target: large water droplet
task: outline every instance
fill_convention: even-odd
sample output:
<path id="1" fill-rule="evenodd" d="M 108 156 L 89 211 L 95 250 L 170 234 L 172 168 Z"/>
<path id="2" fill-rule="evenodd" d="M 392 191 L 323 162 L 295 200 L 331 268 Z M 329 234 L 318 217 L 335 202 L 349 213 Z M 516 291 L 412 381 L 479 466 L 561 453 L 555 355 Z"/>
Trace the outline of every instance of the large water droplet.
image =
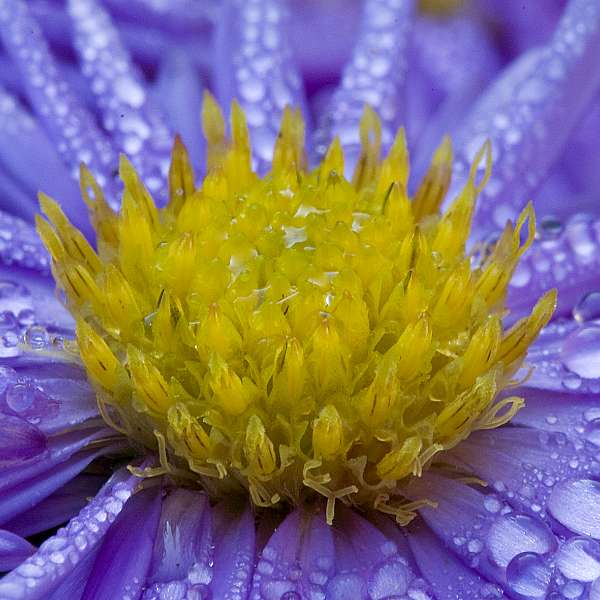
<path id="1" fill-rule="evenodd" d="M 564 228 L 562 222 L 555 217 L 551 216 L 545 216 L 541 221 L 539 231 L 539 235 L 541 239 L 546 240 L 550 240 L 557 239 L 561 234 Z"/>
<path id="2" fill-rule="evenodd" d="M 381 600 L 394 595 L 401 595 L 406 592 L 410 578 L 409 573 L 405 565 L 396 558 L 392 558 L 385 561 L 376 567 L 369 579 L 368 584 L 368 591 L 372 600 Z"/>
<path id="3" fill-rule="evenodd" d="M 561 359 L 566 368 L 570 371 L 584 378 L 595 378 L 600 377 L 600 327 L 594 326 L 588 326 L 572 333 L 564 342 L 561 351 Z"/>
<path id="4" fill-rule="evenodd" d="M 487 544 L 490 560 L 500 567 L 506 567 L 516 555 L 525 552 L 543 554 L 550 552 L 556 547 L 556 539 L 546 524 L 539 520 L 524 514 L 510 514 L 500 516 L 492 523 L 487 538 Z"/>
<path id="5" fill-rule="evenodd" d="M 557 554 L 557 565 L 561 572 L 566 578 L 586 582 L 593 581 L 600 576 L 600 544 L 597 542 L 588 538 L 580 537 L 576 537 L 571 539 L 564 544 Z"/>
<path id="6" fill-rule="evenodd" d="M 578 534 L 591 536 L 596 539 L 600 539 L 600 482 L 584 479 L 570 480 L 562 482 L 553 489 L 547 503 L 548 509 L 553 518 L 568 529 Z"/>
<path id="7" fill-rule="evenodd" d="M 581 298 L 573 309 L 573 315 L 574 319 L 581 323 L 583 323 L 600 319 L 600 292 L 595 291 L 586 294 Z"/>
<path id="8" fill-rule="evenodd" d="M 352 574 L 340 574 L 331 579 L 327 587 L 326 599 L 334 600 L 347 600 L 349 597 L 357 600 L 366 600 L 368 597 L 364 580 L 360 576 Z"/>
<path id="9" fill-rule="evenodd" d="M 527 598 L 536 599 L 540 598 L 545 598 L 550 584 L 551 576 L 551 571 L 544 563 L 542 558 L 538 555 L 533 553 L 523 553 L 512 559 L 507 568 L 507 582 L 511 590 Z"/>

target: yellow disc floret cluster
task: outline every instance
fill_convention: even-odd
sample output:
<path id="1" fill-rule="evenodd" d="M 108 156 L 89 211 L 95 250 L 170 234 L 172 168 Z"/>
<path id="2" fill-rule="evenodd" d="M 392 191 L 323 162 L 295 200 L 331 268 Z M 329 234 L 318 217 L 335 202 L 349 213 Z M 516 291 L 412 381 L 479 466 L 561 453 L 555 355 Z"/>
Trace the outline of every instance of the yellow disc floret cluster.
<path id="1" fill-rule="evenodd" d="M 509 222 L 496 245 L 479 261 L 465 251 L 475 200 L 490 173 L 489 143 L 476 158 L 466 185 L 443 214 L 439 209 L 450 184 L 452 152 L 449 140 L 444 140 L 415 196 L 407 196 L 408 156 L 402 130 L 386 158 L 380 160 L 381 124 L 368 107 L 361 123 L 362 151 L 352 181 L 344 179 L 344 156 L 336 139 L 317 169 L 307 169 L 303 148 L 304 127 L 300 113 L 286 109 L 269 174 L 262 178 L 252 171 L 250 143 L 243 112 L 233 104 L 229 140 L 222 114 L 210 96 L 205 97 L 202 121 L 208 144 L 207 174 L 198 188 L 184 146 L 176 140 L 170 172 L 169 204 L 159 210 L 126 157 L 121 160 L 120 173 L 124 186 L 121 212 L 113 212 L 88 170 L 82 167 L 81 185 L 97 234 L 97 253 L 69 222 L 55 202 L 42 195 L 40 204 L 48 220 L 38 219 L 38 229 L 52 256 L 55 277 L 77 322 L 77 351 L 97 391 L 99 407 L 106 421 L 138 444 L 159 450 L 160 467 L 148 470 L 199 483 L 215 496 L 246 488 L 257 506 L 300 502 L 319 494 L 327 498 L 327 516 L 332 521 L 335 500 L 394 514 L 402 524 L 410 519 L 418 502 L 402 495 L 405 482 L 444 461 L 442 453 L 476 430 L 504 425 L 522 405 L 522 399 L 497 395 L 510 384 L 533 339 L 552 314 L 554 293 L 542 297 L 529 316 L 505 332 L 503 302 L 512 272 L 534 235 L 533 212 L 527 207 L 514 227 Z"/>

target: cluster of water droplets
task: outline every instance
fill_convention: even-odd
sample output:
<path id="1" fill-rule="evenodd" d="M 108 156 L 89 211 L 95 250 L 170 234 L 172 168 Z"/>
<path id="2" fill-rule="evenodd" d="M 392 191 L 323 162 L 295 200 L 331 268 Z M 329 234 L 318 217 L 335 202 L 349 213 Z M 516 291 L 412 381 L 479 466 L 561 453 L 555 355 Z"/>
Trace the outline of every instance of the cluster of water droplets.
<path id="1" fill-rule="evenodd" d="M 164 192 L 164 184 L 168 171 L 173 135 L 166 124 L 163 115 L 148 94 L 142 77 L 133 65 L 116 29 L 105 10 L 93 0 L 69 0 L 68 9 L 74 25 L 74 42 L 80 58 L 83 73 L 90 82 L 90 87 L 95 96 L 103 117 L 103 125 L 117 144 L 128 156 L 153 194 Z"/>
<path id="2" fill-rule="evenodd" d="M 37 322 L 34 306 L 34 295 L 26 286 L 13 280 L 0 279 L 0 358 L 14 358 L 20 356 L 24 350 L 32 351 L 41 350 L 61 350 L 64 346 L 65 338 L 62 331 L 54 331 L 47 325 L 42 325 Z"/>
<path id="3" fill-rule="evenodd" d="M 347 175 L 351 176 L 354 164 L 360 152 L 359 125 L 365 103 L 376 108 L 382 124 L 382 140 L 384 147 L 388 147 L 392 142 L 403 115 L 401 110 L 405 103 L 401 101 L 408 68 L 407 48 L 412 30 L 413 3 L 400 0 L 366 0 L 359 34 L 351 59 L 344 69 L 339 87 L 334 94 L 315 134 L 314 147 L 317 156 L 323 156 L 331 139 L 338 135 L 345 150 L 347 162 L 346 169 Z"/>
<path id="4" fill-rule="evenodd" d="M 67 164 L 71 165 L 74 176 L 78 176 L 78 166 L 82 161 L 97 173 L 100 184 L 106 183 L 109 166 L 116 164 L 116 156 L 110 144 L 97 126 L 93 117 L 81 103 L 59 71 L 40 30 L 39 26 L 32 17 L 27 6 L 19 0 L 0 0 L 0 32 L 4 46 L 13 61 L 21 72 L 29 100 L 45 125 L 49 134 Z"/>
<path id="5" fill-rule="evenodd" d="M 0 597 L 10 600 L 19 600 L 33 593 L 44 592 L 55 587 L 78 565 L 95 551 L 102 539 L 132 493 L 139 480 L 133 477 L 125 478 L 120 472 L 103 489 L 66 527 L 59 529 L 55 535 L 43 543 L 35 554 L 6 576 L 0 583 Z"/>
<path id="6" fill-rule="evenodd" d="M 537 188 L 562 147 L 564 138 L 575 124 L 578 116 L 586 109 L 597 88 L 599 74 L 585 78 L 585 86 L 579 86 L 577 95 L 569 94 L 573 78 L 578 77 L 583 61 L 593 56 L 600 33 L 600 12 L 595 0 L 576 0 L 568 5 L 554 36 L 547 45 L 530 50 L 500 75 L 476 104 L 467 121 L 455 137 L 456 147 L 463 149 L 454 168 L 454 179 L 458 187 L 468 172 L 472 157 L 486 138 L 492 141 L 494 162 L 493 173 L 478 205 L 477 221 L 485 228 L 497 227 L 502 228 L 508 218 L 514 219 L 530 194 Z"/>
<path id="7" fill-rule="evenodd" d="M 286 105 L 305 108 L 300 74 L 294 64 L 288 37 L 289 14 L 287 8 L 278 2 L 257 0 L 231 2 L 229 19 L 218 25 L 229 29 L 218 34 L 222 45 L 220 49 L 223 61 L 231 64 L 231 73 L 222 66 L 217 86 L 221 99 L 227 105 L 232 98 L 236 97 L 244 110 L 250 130 L 255 163 L 259 171 L 265 170 L 270 163 L 275 140 L 279 131 L 281 116 Z M 231 76 L 232 82 L 225 81 Z"/>

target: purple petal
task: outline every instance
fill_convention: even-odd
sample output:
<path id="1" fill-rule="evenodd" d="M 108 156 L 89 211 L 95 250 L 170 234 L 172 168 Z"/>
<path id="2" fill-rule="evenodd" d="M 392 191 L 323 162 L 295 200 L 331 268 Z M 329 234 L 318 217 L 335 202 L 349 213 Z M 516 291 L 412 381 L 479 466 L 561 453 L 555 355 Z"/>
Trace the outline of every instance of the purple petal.
<path id="1" fill-rule="evenodd" d="M 280 597 L 287 593 L 295 592 L 299 597 L 324 596 L 327 583 L 333 574 L 334 558 L 334 546 L 331 528 L 327 525 L 323 512 L 313 513 L 297 509 L 286 517 L 262 551 L 253 579 L 251 598 L 257 600 L 263 598 Z"/>
<path id="2" fill-rule="evenodd" d="M 107 533 L 97 556 L 82 597 L 83 600 L 113 600 L 117 598 L 128 598 L 135 600 L 141 596 L 152 558 L 152 552 L 160 516 L 162 490 L 159 486 L 138 493 L 128 502 Z"/>
<path id="3" fill-rule="evenodd" d="M 61 152 L 69 168 L 76 174 L 80 161 L 88 164 L 97 175 L 101 184 L 109 183 L 108 168 L 116 164 L 116 158 L 110 145 L 97 127 L 93 118 L 75 97 L 65 79 L 61 77 L 56 64 L 52 58 L 38 25 L 31 16 L 26 4 L 20 0 L 0 0 L 0 33 L 5 49 L 21 73 L 29 100 L 47 129 L 50 138 Z M 78 227 L 88 232 L 90 228 L 84 205 L 73 196 L 60 198 L 68 215 Z"/>
<path id="4" fill-rule="evenodd" d="M 0 259 L 3 264 L 8 266 L 13 265 L 30 269 L 49 274 L 50 270 L 49 256 L 32 225 L 0 210 Z"/>
<path id="5" fill-rule="evenodd" d="M 486 578 L 494 580 L 502 585 L 506 583 L 509 566 L 526 552 L 541 556 L 550 555 L 557 549 L 558 541 L 550 529 L 539 517 L 512 511 L 510 507 L 499 499 L 482 493 L 462 483 L 427 472 L 422 478 L 411 481 L 407 490 L 411 497 L 427 498 L 437 502 L 437 507 L 425 507 L 419 511 L 428 526 L 442 542 L 466 563 Z"/>
<path id="6" fill-rule="evenodd" d="M 431 585 L 437 600 L 454 600 L 458 599 L 473 600 L 485 600 L 491 598 L 506 598 L 499 587 L 486 581 L 473 570 L 468 568 L 440 543 L 440 540 L 421 522 L 418 526 L 411 527 L 407 537 L 412 551 L 421 572 L 425 578 Z"/>
<path id="7" fill-rule="evenodd" d="M 105 129 L 110 132 L 118 148 L 123 150 L 130 158 L 151 192 L 164 191 L 173 136 L 165 123 L 161 112 L 147 92 L 141 76 L 133 65 L 108 14 L 95 0 L 69 0 L 68 9 L 74 28 L 74 43 L 79 55 L 83 71 L 90 83 L 100 109 Z"/>
<path id="8" fill-rule="evenodd" d="M 467 468 L 467 472 L 473 473 L 489 483 L 492 489 L 518 510 L 546 518 L 546 504 L 556 486 L 569 479 L 600 476 L 600 464 L 596 463 L 597 448 L 571 442 L 562 432 L 550 433 L 523 427 L 504 427 L 475 433 L 449 453 Z M 486 506 L 500 508 L 500 502 L 490 499 Z"/>
<path id="9" fill-rule="evenodd" d="M 360 151 L 359 125 L 365 103 L 371 105 L 378 113 L 382 122 L 382 143 L 385 148 L 390 147 L 402 118 L 405 102 L 404 94 L 408 61 L 407 53 L 412 27 L 414 4 L 412 0 L 398 2 L 390 0 L 366 0 L 360 33 L 351 59 L 344 69 L 340 85 L 335 93 L 315 135 L 314 148 L 317 155 L 323 155 L 329 143 L 335 136 L 339 137 L 345 152 L 346 160 L 345 171 L 351 175 Z"/>
<path id="10" fill-rule="evenodd" d="M 185 593 L 202 588 L 207 589 L 212 577 L 213 552 L 212 525 L 212 516 L 207 496 L 201 492 L 181 489 L 174 489 L 164 500 L 147 581 L 148 587 L 144 594 L 144 600 L 160 599 L 170 590 L 180 590 Z"/>
<path id="11" fill-rule="evenodd" d="M 210 587 L 213 597 L 225 600 L 236 600 L 240 598 L 247 598 L 250 589 L 255 561 L 255 533 L 254 516 L 249 505 L 242 511 L 237 511 L 224 502 L 216 506 L 214 513 L 216 526 L 214 539 L 216 544 L 214 554 L 213 577 Z"/>
<path id="12" fill-rule="evenodd" d="M 172 129 L 180 135 L 189 153 L 193 164 L 199 172 L 204 168 L 205 154 L 205 143 L 203 138 L 199 133 L 198 111 L 202 101 L 202 82 L 189 56 L 176 47 L 167 54 L 161 62 L 157 78 L 154 87 L 154 93 L 158 102 L 165 113 Z"/>
<path id="13" fill-rule="evenodd" d="M 46 450 L 46 437 L 38 428 L 19 417 L 0 414 L 0 468 L 20 463 L 27 460 L 38 456 Z"/>
<path id="14" fill-rule="evenodd" d="M 405 557 L 406 550 L 399 549 L 396 543 L 384 535 L 371 524 L 353 510 L 337 506 L 333 530 L 335 549 L 335 574 L 327 584 L 326 597 L 331 600 L 343 600 L 347 598 L 383 600 L 390 597 L 428 597 L 430 590 L 426 582 L 416 576 L 411 567 L 412 558 Z"/>
<path id="15" fill-rule="evenodd" d="M 139 483 L 139 479 L 119 470 L 100 492 L 64 529 L 60 529 L 55 535 L 42 544 L 38 551 L 0 581 L 0 597 L 7 600 L 46 600 L 74 571 L 85 559 L 95 552 L 107 531 Z"/>
<path id="16" fill-rule="evenodd" d="M 6 529 L 25 537 L 49 530 L 65 523 L 74 516 L 87 504 L 88 500 L 96 494 L 106 478 L 99 476 L 82 474 L 69 481 L 54 493 L 31 509 L 20 514 L 5 524 Z"/>
<path id="17" fill-rule="evenodd" d="M 61 161 L 56 150 L 30 114 L 22 107 L 18 101 L 0 86 L 0 137 L 3 141 L 0 145 L 0 163 L 9 176 L 25 190 L 28 195 L 28 203 L 20 210 L 21 214 L 31 219 L 37 210 L 36 194 L 42 184 L 46 193 L 61 198 L 70 198 L 75 199 L 79 197 L 78 187 Z M 8 195 L 5 201 L 10 201 Z"/>
<path id="18" fill-rule="evenodd" d="M 108 446 L 97 449 L 85 450 L 57 465 L 53 469 L 4 491 L 0 496 L 0 523 L 4 524 L 13 519 L 21 513 L 30 509 L 55 492 L 80 473 L 96 458 L 115 449 Z"/>
<path id="19" fill-rule="evenodd" d="M 555 33 L 548 45 L 528 52 L 502 74 L 482 96 L 455 137 L 456 147 L 460 149 L 455 166 L 453 190 L 459 189 L 468 173 L 471 160 L 487 138 L 492 140 L 494 164 L 492 176 L 481 197 L 475 219 L 479 237 L 504 226 L 508 217 L 513 219 L 542 181 L 548 170 L 564 148 L 564 142 L 600 86 L 600 72 L 595 66 L 600 47 L 600 8 L 595 0 L 571 0 L 568 5 Z"/>
<path id="20" fill-rule="evenodd" d="M 20 536 L 10 531 L 0 530 L 0 572 L 5 572 L 13 569 L 34 553 L 36 549 L 27 541 Z"/>
<path id="21" fill-rule="evenodd" d="M 575 215 L 564 224 L 552 218 L 542 220 L 540 228 L 540 238 L 536 240 L 521 260 L 514 274 L 509 288 L 508 305 L 510 309 L 518 314 L 530 309 L 539 297 L 548 290 L 555 288 L 559 289 L 557 310 L 553 317 L 574 315 L 584 321 L 600 317 L 600 301 L 590 315 L 590 309 L 593 305 L 584 299 L 591 293 L 600 291 L 600 220 L 582 215 Z"/>
<path id="22" fill-rule="evenodd" d="M 217 68 L 215 72 L 217 95 L 222 106 L 227 107 L 235 97 L 245 112 L 258 170 L 265 171 L 269 166 L 284 107 L 288 105 L 306 108 L 300 76 L 294 65 L 288 42 L 289 15 L 283 3 L 272 0 L 228 0 L 222 4 L 222 11 L 217 20 L 216 42 Z"/>

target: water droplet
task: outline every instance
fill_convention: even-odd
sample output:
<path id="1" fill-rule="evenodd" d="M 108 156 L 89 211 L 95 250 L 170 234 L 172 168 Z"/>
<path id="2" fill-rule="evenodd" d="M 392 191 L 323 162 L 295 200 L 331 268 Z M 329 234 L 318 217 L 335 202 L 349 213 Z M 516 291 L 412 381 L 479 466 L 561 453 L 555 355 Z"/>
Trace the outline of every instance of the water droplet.
<path id="1" fill-rule="evenodd" d="M 368 597 L 364 580 L 357 575 L 351 574 L 340 574 L 331 579 L 327 587 L 326 597 L 331 600 L 347 600 L 349 597 L 357 600 L 366 600 Z"/>
<path id="2" fill-rule="evenodd" d="M 580 377 L 574 373 L 567 373 L 562 380 L 562 384 L 566 389 L 574 391 L 580 388 L 582 382 Z"/>
<path id="3" fill-rule="evenodd" d="M 527 598 L 536 599 L 541 598 L 545 598 L 550 584 L 551 576 L 551 571 L 544 563 L 542 558 L 538 555 L 533 553 L 528 552 L 520 554 L 512 559 L 507 568 L 507 582 L 511 590 Z"/>
<path id="4" fill-rule="evenodd" d="M 591 422 L 587 425 L 584 431 L 584 436 L 587 441 L 596 446 L 600 447 L 600 417 Z"/>
<path id="5" fill-rule="evenodd" d="M 554 487 L 547 503 L 548 510 L 554 519 L 568 529 L 581 535 L 587 535 L 600 540 L 600 482 L 585 479 L 564 481 Z"/>
<path id="6" fill-rule="evenodd" d="M 580 582 L 574 581 L 569 581 L 563 586 L 561 591 L 564 598 L 571 600 L 575 600 L 581 597 L 584 590 L 584 586 Z"/>
<path id="7" fill-rule="evenodd" d="M 494 496 L 486 496 L 484 500 L 484 506 L 487 511 L 493 514 L 497 513 L 502 509 L 502 504 L 500 500 Z"/>
<path id="8" fill-rule="evenodd" d="M 566 368 L 570 371 L 584 378 L 595 378 L 600 377 L 600 327 L 590 326 L 575 331 L 564 341 L 561 351 L 561 359 Z"/>
<path id="9" fill-rule="evenodd" d="M 573 309 L 573 315 L 574 319 L 581 323 L 583 323 L 600 319 L 600 292 L 591 292 L 584 295 L 578 302 Z"/>
<path id="10" fill-rule="evenodd" d="M 588 538 L 580 537 L 576 537 L 569 540 L 561 547 L 557 554 L 556 562 L 559 569 L 566 578 L 586 582 L 593 581 L 600 576 L 600 544 L 597 542 Z"/>
<path id="11" fill-rule="evenodd" d="M 368 591 L 372 600 L 381 600 L 395 594 L 400 595 L 406 593 L 410 576 L 406 566 L 396 558 L 386 560 L 375 568 L 368 582 Z"/>
<path id="12" fill-rule="evenodd" d="M 513 558 L 518 554 L 525 552 L 540 554 L 545 554 L 553 550 L 556 546 L 556 539 L 546 524 L 535 518 L 522 514 L 510 514 L 500 516 L 493 522 L 488 533 L 487 542 L 490 558 L 497 566 L 506 567 Z"/>
<path id="13" fill-rule="evenodd" d="M 560 236 L 563 231 L 564 227 L 560 220 L 555 217 L 549 216 L 545 216 L 541 221 L 539 231 L 539 235 L 541 239 L 546 240 L 552 240 L 556 239 Z"/>

